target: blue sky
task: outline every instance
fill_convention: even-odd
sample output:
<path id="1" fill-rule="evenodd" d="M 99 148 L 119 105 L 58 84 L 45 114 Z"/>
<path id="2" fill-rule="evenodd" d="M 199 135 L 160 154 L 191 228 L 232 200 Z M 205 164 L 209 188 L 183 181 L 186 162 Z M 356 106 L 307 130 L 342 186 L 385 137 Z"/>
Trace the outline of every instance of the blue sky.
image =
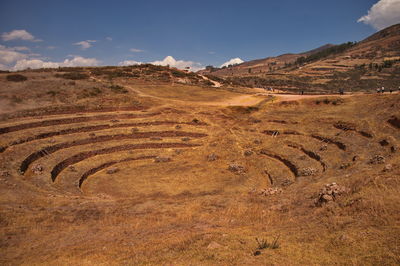
<path id="1" fill-rule="evenodd" d="M 270 1 L 252 0 L 244 1 L 228 0 L 201 1 L 185 0 L 110 1 L 38 0 L 33 1 L 21 0 L 1 0 L 0 5 L 0 68 L 12 68 L 19 62 L 19 66 L 40 66 L 41 62 L 69 65 L 77 64 L 118 65 L 125 61 L 131 62 L 157 62 L 161 64 L 166 56 L 171 56 L 177 60 L 183 60 L 177 66 L 188 64 L 196 68 L 208 65 L 218 66 L 232 58 L 238 57 L 246 61 L 291 52 L 295 53 L 312 49 L 328 43 L 338 44 L 349 41 L 358 41 L 376 32 L 379 28 L 400 22 L 399 0 L 379 0 L 391 6 L 378 7 L 376 11 L 371 9 L 378 0 L 290 0 Z M 363 16 L 367 15 L 371 14 L 362 21 L 356 22 Z"/>

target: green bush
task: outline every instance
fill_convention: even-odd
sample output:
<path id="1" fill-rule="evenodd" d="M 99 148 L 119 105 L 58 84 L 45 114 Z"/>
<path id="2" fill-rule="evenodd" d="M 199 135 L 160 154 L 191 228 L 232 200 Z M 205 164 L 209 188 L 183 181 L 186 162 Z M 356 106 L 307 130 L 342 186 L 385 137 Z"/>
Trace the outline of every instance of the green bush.
<path id="1" fill-rule="evenodd" d="M 113 92 L 118 93 L 128 93 L 128 89 L 127 91 L 124 87 L 117 85 L 112 85 L 109 87 Z"/>
<path id="2" fill-rule="evenodd" d="M 86 74 L 77 72 L 67 72 L 69 73 L 60 74 L 56 74 L 55 77 L 67 79 L 76 80 L 80 80 L 89 78 L 90 77 Z"/>
<path id="3" fill-rule="evenodd" d="M 10 74 L 12 75 L 7 75 L 7 79 L 8 81 L 17 82 L 22 82 L 27 80 L 27 77 L 19 74 Z"/>

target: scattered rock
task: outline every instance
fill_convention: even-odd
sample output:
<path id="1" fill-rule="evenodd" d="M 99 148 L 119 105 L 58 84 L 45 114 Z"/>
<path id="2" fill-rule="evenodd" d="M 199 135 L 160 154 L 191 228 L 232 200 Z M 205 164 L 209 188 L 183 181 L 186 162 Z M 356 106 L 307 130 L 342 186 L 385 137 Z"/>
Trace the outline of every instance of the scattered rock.
<path id="1" fill-rule="evenodd" d="M 120 121 L 116 119 L 112 119 L 111 122 L 115 123 Z"/>
<path id="2" fill-rule="evenodd" d="M 259 119 L 253 118 L 251 118 L 247 121 L 251 124 L 261 123 L 262 121 Z"/>
<path id="3" fill-rule="evenodd" d="M 42 173 L 44 169 L 42 165 L 38 164 L 34 165 L 32 168 L 32 172 L 35 174 L 40 174 Z"/>
<path id="4" fill-rule="evenodd" d="M 300 156 L 299 157 L 300 160 L 305 160 L 307 158 L 306 155 L 302 155 Z"/>
<path id="5" fill-rule="evenodd" d="M 180 139 L 183 141 L 190 141 L 190 138 L 188 137 L 184 137 Z"/>
<path id="6" fill-rule="evenodd" d="M 348 190 L 348 189 L 335 183 L 330 183 L 332 184 L 326 184 L 319 194 L 315 201 L 315 205 L 317 206 L 321 206 L 324 204 L 335 201 L 337 197 L 349 191 Z"/>
<path id="7" fill-rule="evenodd" d="M 237 174 L 241 174 L 245 173 L 245 168 L 242 166 L 235 163 L 233 163 L 228 166 L 228 170 Z"/>
<path id="8" fill-rule="evenodd" d="M 57 142 L 53 139 L 49 139 L 48 142 L 50 143 L 54 143 Z"/>
<path id="9" fill-rule="evenodd" d="M 72 172 L 77 172 L 76 168 L 72 165 L 70 167 L 69 165 L 69 170 Z"/>
<path id="10" fill-rule="evenodd" d="M 157 156 L 154 160 L 154 162 L 158 163 L 163 162 L 168 162 L 172 160 L 168 157 L 163 157 Z"/>
<path id="11" fill-rule="evenodd" d="M 106 173 L 109 174 L 113 174 L 119 171 L 119 168 L 115 167 L 110 167 L 112 168 L 107 169 Z"/>
<path id="12" fill-rule="evenodd" d="M 199 120 L 195 118 L 195 119 L 192 120 L 192 123 L 198 124 L 201 122 Z"/>
<path id="13" fill-rule="evenodd" d="M 397 151 L 397 148 L 394 146 L 391 147 L 391 152 L 394 153 Z"/>
<path id="14" fill-rule="evenodd" d="M 7 171 L 2 171 L 1 174 L 2 177 L 9 177 L 10 175 L 11 174 Z"/>
<path id="15" fill-rule="evenodd" d="M 175 128 L 176 129 L 178 130 L 182 128 L 182 126 L 180 125 L 176 125 Z"/>
<path id="16" fill-rule="evenodd" d="M 357 155 L 353 157 L 352 160 L 354 162 L 359 160 L 359 155 L 358 157 Z"/>
<path id="17" fill-rule="evenodd" d="M 262 141 L 258 139 L 257 139 L 253 141 L 253 143 L 258 145 L 263 143 L 262 142 Z"/>
<path id="18" fill-rule="evenodd" d="M 379 141 L 379 143 L 381 146 L 385 146 L 389 145 L 389 143 L 386 139 L 382 139 L 384 140 Z"/>
<path id="19" fill-rule="evenodd" d="M 245 156 L 251 156 L 253 153 L 254 152 L 250 150 L 246 150 L 244 153 Z"/>
<path id="20" fill-rule="evenodd" d="M 293 182 L 292 180 L 287 179 L 281 182 L 281 186 L 288 186 L 294 183 Z"/>
<path id="21" fill-rule="evenodd" d="M 299 175 L 302 176 L 309 176 L 313 175 L 317 173 L 317 170 L 315 168 L 309 167 L 305 167 L 307 168 L 304 168 L 299 171 Z"/>
<path id="22" fill-rule="evenodd" d="M 137 128 L 132 128 L 131 131 L 133 133 L 137 132 L 140 130 Z"/>
<path id="23" fill-rule="evenodd" d="M 319 150 L 322 151 L 326 151 L 328 149 L 328 145 L 325 144 L 321 146 Z"/>
<path id="24" fill-rule="evenodd" d="M 342 169 L 346 169 L 350 167 L 352 165 L 349 163 L 345 163 L 341 164 L 339 168 Z M 354 161 L 354 158 L 353 159 Z"/>
<path id="25" fill-rule="evenodd" d="M 213 154 L 209 154 L 207 157 L 207 160 L 210 161 L 214 161 L 218 159 L 218 157 L 215 153 L 211 153 Z"/>
<path id="26" fill-rule="evenodd" d="M 222 245 L 214 241 L 212 241 L 207 247 L 207 249 L 211 249 L 211 250 L 220 248 L 224 247 Z"/>
<path id="27" fill-rule="evenodd" d="M 385 158 L 383 156 L 379 155 L 375 155 L 374 157 L 370 159 L 369 164 L 381 164 L 385 163 Z"/>
<path id="28" fill-rule="evenodd" d="M 334 126 L 335 128 L 340 129 L 345 131 L 352 130 L 356 130 L 356 126 L 352 123 L 340 121 L 334 124 Z"/>
<path id="29" fill-rule="evenodd" d="M 386 164 L 383 170 L 384 172 L 388 172 L 391 171 L 393 167 L 392 164 Z"/>
<path id="30" fill-rule="evenodd" d="M 89 133 L 90 138 L 91 137 L 95 137 L 97 135 L 94 133 Z"/>
<path id="31" fill-rule="evenodd" d="M 151 137 L 150 140 L 155 141 L 160 141 L 163 139 L 159 137 Z"/>
<path id="32" fill-rule="evenodd" d="M 281 188 L 266 188 L 258 190 L 254 188 L 248 193 L 251 194 L 256 194 L 264 196 L 268 196 L 282 193 L 283 192 Z"/>
<path id="33" fill-rule="evenodd" d="M 256 256 L 261 255 L 261 251 L 258 250 L 254 252 L 253 255 Z"/>

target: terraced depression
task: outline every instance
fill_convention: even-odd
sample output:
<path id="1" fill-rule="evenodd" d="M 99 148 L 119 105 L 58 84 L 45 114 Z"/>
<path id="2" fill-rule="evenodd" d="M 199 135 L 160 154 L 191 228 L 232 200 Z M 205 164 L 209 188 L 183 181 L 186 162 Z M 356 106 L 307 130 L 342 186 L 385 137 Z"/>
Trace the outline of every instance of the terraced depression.
<path id="1" fill-rule="evenodd" d="M 2 110 L 0 128 L 0 183 L 1 265 L 21 264 L 92 265 L 102 264 L 155 265 L 318 265 L 322 264 L 393 265 L 400 262 L 399 236 L 400 142 L 400 94 L 310 95 L 293 97 L 283 94 L 260 93 L 259 89 L 236 86 L 167 67 L 143 65 L 133 67 L 81 68 L 27 71 L 20 72 L 28 78 L 22 83 L 12 83 L 6 80 L 7 73 L 0 73 L 0 92 L 12 100 L 11 94 L 22 99 L 17 103 L 12 101 Z M 35 85 L 34 81 L 58 85 L 67 82 L 55 74 L 75 72 L 86 74 L 87 78 L 75 81 L 71 88 L 51 97 L 35 98 L 25 89 Z M 262 239 L 270 243 L 277 238 L 278 248 L 260 248 L 259 244 Z M 81 96 L 81 90 L 89 90 L 94 86 L 102 91 L 99 95 Z M 168 74 L 174 82 L 155 79 Z M 135 77 L 137 73 L 150 73 L 154 76 Z M 46 95 L 46 90 L 38 87 L 36 93 Z"/>

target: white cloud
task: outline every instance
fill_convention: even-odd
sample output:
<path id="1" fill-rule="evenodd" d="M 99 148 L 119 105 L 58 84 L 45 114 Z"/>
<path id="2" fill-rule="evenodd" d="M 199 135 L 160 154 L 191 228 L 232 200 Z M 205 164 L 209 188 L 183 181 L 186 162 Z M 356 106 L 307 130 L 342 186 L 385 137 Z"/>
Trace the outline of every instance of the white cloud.
<path id="1" fill-rule="evenodd" d="M 201 64 L 196 62 L 190 61 L 176 60 L 171 56 L 166 56 L 162 61 L 158 61 L 150 62 L 151 64 L 158 65 L 166 66 L 168 65 L 171 67 L 175 67 L 179 69 L 184 69 L 188 67 L 190 67 L 190 70 L 193 71 L 197 71 L 204 68 Z"/>
<path id="2" fill-rule="evenodd" d="M 208 54 L 212 55 L 217 53 L 213 51 L 209 51 Z"/>
<path id="3" fill-rule="evenodd" d="M 5 47 L 7 46 L 0 45 L 0 64 L 5 65 L 7 65 L 15 62 L 19 60 L 27 58 L 30 55 L 19 52 L 21 47 Z"/>
<path id="4" fill-rule="evenodd" d="M 129 51 L 137 53 L 144 52 L 144 50 L 133 48 L 132 47 Z"/>
<path id="5" fill-rule="evenodd" d="M 38 59 L 23 59 L 18 61 L 12 69 L 15 70 L 22 70 L 28 68 L 34 69 L 41 68 L 51 68 L 64 67 L 87 66 L 96 66 L 100 64 L 100 61 L 94 58 L 86 58 L 78 56 L 76 56 L 71 59 L 66 59 L 62 62 L 57 62 L 45 61 Z"/>
<path id="6" fill-rule="evenodd" d="M 57 48 L 54 46 L 47 46 L 46 49 L 51 50 L 53 50 Z"/>
<path id="7" fill-rule="evenodd" d="M 16 51 L 30 51 L 30 48 L 23 46 L 16 46 L 18 47 L 14 47 L 12 48 Z"/>
<path id="8" fill-rule="evenodd" d="M 363 16 L 356 21 L 358 22 L 362 22 L 371 26 L 378 30 L 380 30 L 395 24 L 400 23 L 400 0 L 381 0 L 373 5 L 368 12 L 368 14 Z"/>
<path id="9" fill-rule="evenodd" d="M 7 66 L 0 63 L 0 70 L 8 70 L 8 67 Z"/>
<path id="10" fill-rule="evenodd" d="M 191 71 L 197 71 L 204 68 L 200 63 L 194 62 L 193 61 L 175 60 L 172 56 L 168 56 L 163 59 L 164 60 L 158 61 L 148 62 L 149 64 L 165 66 L 169 65 L 170 67 L 174 67 L 180 69 L 184 69 L 188 67 L 189 67 Z M 132 60 L 124 60 L 126 61 L 122 61 L 117 65 L 124 66 L 143 64 L 143 62 L 140 62 Z"/>
<path id="11" fill-rule="evenodd" d="M 119 64 L 117 65 L 124 66 L 139 65 L 143 63 L 141 62 L 140 62 L 132 60 L 124 60 L 126 61 L 119 62 Z"/>
<path id="12" fill-rule="evenodd" d="M 85 40 L 87 41 L 76 42 L 78 43 L 73 43 L 73 45 L 81 46 L 81 49 L 84 50 L 89 48 L 93 46 L 92 45 L 91 43 L 95 43 L 97 41 L 95 40 Z"/>
<path id="13" fill-rule="evenodd" d="M 220 67 L 228 66 L 231 65 L 240 64 L 244 62 L 242 59 L 238 58 L 234 58 L 232 59 L 231 59 L 228 61 L 222 64 Z"/>
<path id="14" fill-rule="evenodd" d="M 111 41 L 113 40 L 112 37 L 106 37 L 106 40 Z"/>
<path id="15" fill-rule="evenodd" d="M 25 30 L 13 30 L 13 31 L 6 33 L 8 32 L 3 33 L 2 36 L 1 35 L 3 41 L 21 40 L 37 42 L 41 41 L 43 40 L 37 39 L 30 33 Z"/>

